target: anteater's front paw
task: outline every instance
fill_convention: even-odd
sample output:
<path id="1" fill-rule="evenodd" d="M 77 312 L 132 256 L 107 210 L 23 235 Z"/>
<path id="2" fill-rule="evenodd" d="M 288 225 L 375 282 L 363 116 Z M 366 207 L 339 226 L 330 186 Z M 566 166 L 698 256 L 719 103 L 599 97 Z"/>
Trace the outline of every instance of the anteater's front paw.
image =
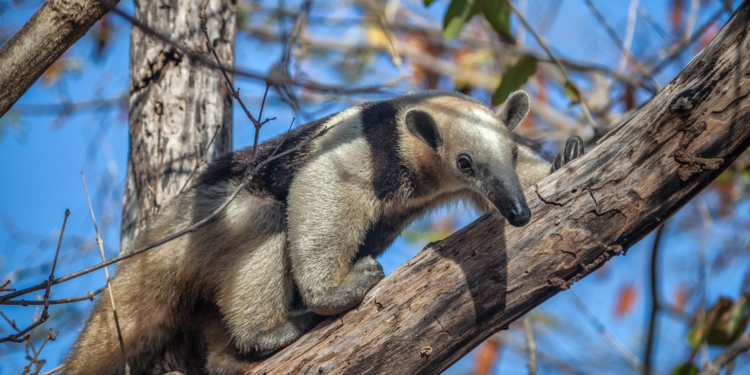
<path id="1" fill-rule="evenodd" d="M 384 278 L 384 272 L 382 267 L 372 256 L 367 256 L 362 258 L 356 262 L 352 270 L 352 272 L 362 275 L 362 279 L 369 280 L 373 287 L 377 282 L 378 282 Z"/>
<path id="2" fill-rule="evenodd" d="M 557 154 L 552 163 L 551 172 L 554 172 L 558 169 L 567 164 L 567 163 L 584 154 L 584 142 L 579 136 L 573 135 L 567 141 L 563 150 L 562 150 Z"/>

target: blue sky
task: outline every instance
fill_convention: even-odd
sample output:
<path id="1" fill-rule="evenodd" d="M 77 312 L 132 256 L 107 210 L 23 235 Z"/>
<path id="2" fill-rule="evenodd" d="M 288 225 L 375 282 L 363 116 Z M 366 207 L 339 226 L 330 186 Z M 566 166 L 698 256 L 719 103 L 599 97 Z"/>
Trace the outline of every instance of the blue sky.
<path id="1" fill-rule="evenodd" d="M 98 262 L 98 249 L 91 246 L 94 233 L 80 175 L 85 173 L 108 258 L 117 254 L 119 241 L 119 215 L 128 149 L 127 117 L 119 106 L 100 111 L 75 113 L 61 123 L 54 114 L 26 113 L 22 116 L 23 135 L 7 133 L 0 142 L 0 272 L 3 277 L 21 269 L 43 263 L 52 256 L 49 244 L 39 246 L 43 241 L 56 242 L 65 209 L 72 211 L 61 251 L 66 260 L 56 271 L 56 275 L 64 275 Z M 65 55 L 80 62 L 80 71 L 66 75 L 57 86 L 46 86 L 38 81 L 19 101 L 15 108 L 22 110 L 31 104 L 51 104 L 117 97 L 128 92 L 129 24 L 115 17 L 116 38 L 101 61 L 94 63 L 90 57 L 94 44 L 90 35 L 85 36 Z M 628 256 L 615 258 L 606 267 L 606 273 L 595 274 L 574 285 L 572 289 L 613 334 L 636 354 L 640 355 L 648 304 L 639 301 L 633 313 L 621 319 L 614 316 L 615 295 L 623 284 L 636 283 L 640 289 L 639 298 L 644 299 L 643 283 L 647 275 L 652 234 L 628 251 Z M 534 314 L 554 320 L 539 347 L 554 352 L 561 358 L 585 360 L 600 352 L 626 366 L 576 308 L 568 294 L 561 293 L 542 305 Z M 620 52 L 604 37 L 585 39 L 587 33 L 602 33 L 581 0 L 567 0 L 558 8 L 560 13 L 545 35 L 557 54 L 581 62 L 593 62 L 606 66 L 616 65 Z M 671 275 L 669 284 L 662 286 L 664 296 L 672 296 L 682 281 L 696 276 L 696 258 L 702 245 L 710 259 L 725 244 L 719 240 L 736 232 L 735 222 L 727 223 L 716 220 L 709 235 L 679 231 L 676 225 L 667 228 L 661 266 Z M 682 352 L 686 326 L 668 315 L 659 319 L 664 328 L 658 342 L 657 367 L 665 372 L 675 365 L 674 358 L 688 355 Z M 244 34 L 237 34 L 236 65 L 258 72 L 265 72 L 281 52 L 278 48 L 251 40 Z M 710 275 L 707 291 L 708 301 L 720 295 L 737 296 L 743 276 L 748 268 L 748 257 L 739 259 L 720 274 Z M 49 344 L 41 356 L 48 359 L 45 371 L 57 365 L 75 337 L 76 327 L 58 327 L 47 322 L 41 329 L 61 330 L 57 342 Z M 104 286 L 104 273 L 100 271 L 54 287 L 54 298 L 77 296 Z M 41 2 L 37 0 L 27 0 L 19 6 L 1 2 L 0 24 L 16 30 L 31 16 Z M 264 113 L 278 118 L 261 130 L 261 140 L 285 132 L 293 116 L 291 110 L 273 100 Z M 387 272 L 391 272 L 419 251 L 423 245 L 400 240 L 380 260 Z M 628 1 L 595 1 L 615 29 L 622 33 Z M 234 125 L 234 149 L 252 145 L 253 128 L 235 104 Z M 255 113 L 265 85 L 260 82 L 238 78 L 235 82 L 246 98 L 246 103 Z M 10 354 L 0 346 L 0 374 L 18 373 L 26 363 L 20 350 Z M 499 366 L 503 373 L 524 373 L 526 360 L 525 354 L 511 350 L 505 351 Z M 403 1 L 412 9 L 429 18 L 439 20 L 448 2 L 442 0 L 428 9 L 421 9 L 415 1 Z M 2 307 L 2 311 L 26 326 L 34 307 Z M 642 4 L 654 18 L 662 22 L 666 17 L 666 0 Z M 308 75 L 322 82 L 340 82 L 340 77 L 307 64 Z M 634 52 L 654 50 L 660 45 L 650 37 L 636 37 Z M 687 59 L 657 76 L 664 85 L 687 63 Z M 698 214 L 692 202 L 677 216 L 677 220 L 688 220 Z M 464 359 L 450 370 L 450 374 L 465 373 L 471 367 L 470 359 Z M 750 208 L 746 201 L 736 208 L 739 221 L 747 221 Z M 47 276 L 43 275 L 11 285 L 17 289 L 40 282 Z M 343 101 L 326 107 L 319 117 L 342 109 L 349 105 Z M 458 220 L 463 226 L 476 216 L 471 213 L 462 213 Z M 125 0 L 119 7 L 131 14 L 133 4 Z M 360 84 L 380 83 L 383 77 L 373 77 Z M 705 199 L 709 206 L 715 205 L 716 198 L 706 194 Z M 698 25 L 714 11 L 701 12 Z M 410 87 L 401 85 L 392 92 L 410 91 Z M 544 366 L 541 373 L 556 373 Z M 1 333 L 9 329 L 0 321 Z M 583 349 L 591 351 L 581 358 Z M 640 22 L 637 27 L 649 27 Z"/>

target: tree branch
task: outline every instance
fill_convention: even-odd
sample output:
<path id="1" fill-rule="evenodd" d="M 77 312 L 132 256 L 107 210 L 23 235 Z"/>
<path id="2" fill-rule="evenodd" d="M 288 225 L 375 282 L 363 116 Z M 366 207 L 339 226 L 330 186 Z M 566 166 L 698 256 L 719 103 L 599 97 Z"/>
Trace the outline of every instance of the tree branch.
<path id="1" fill-rule="evenodd" d="M 88 31 L 91 26 L 120 1 L 118 0 L 47 0 L 32 17 L 0 50 L 0 83 L 0 118 L 4 115 L 11 107 L 46 70 L 53 63 L 74 43 Z"/>
<path id="2" fill-rule="evenodd" d="M 664 225 L 660 225 L 656 232 L 651 254 L 650 271 L 650 276 L 649 280 L 651 295 L 651 308 L 646 343 L 644 365 L 645 367 L 643 373 L 649 375 L 653 373 L 652 364 L 652 359 L 655 357 L 654 338 L 656 327 L 656 320 L 658 311 L 660 307 L 657 278 L 657 263 L 661 240 L 664 228 Z"/>
<path id="3" fill-rule="evenodd" d="M 750 64 L 741 63 L 748 52 L 750 0 L 745 1 L 718 35 L 685 69 L 682 73 L 625 123 L 601 139 L 594 149 L 529 190 L 526 195 L 534 219 L 524 228 L 510 227 L 495 210 L 442 241 L 431 244 L 373 288 L 358 307 L 342 315 L 329 318 L 299 340 L 251 369 L 254 374 L 301 373 L 371 374 L 388 373 L 431 374 L 441 372 L 495 332 L 504 329 L 527 312 L 602 266 L 609 258 L 623 253 L 670 217 L 708 185 L 750 145 L 750 82 L 743 78 L 750 73 Z M 429 356 L 420 349 L 431 347 Z"/>
<path id="4" fill-rule="evenodd" d="M 743 333 L 735 342 L 730 345 L 712 361 L 706 365 L 706 367 L 697 375 L 718 375 L 723 367 L 740 354 L 750 349 L 750 336 Z"/>

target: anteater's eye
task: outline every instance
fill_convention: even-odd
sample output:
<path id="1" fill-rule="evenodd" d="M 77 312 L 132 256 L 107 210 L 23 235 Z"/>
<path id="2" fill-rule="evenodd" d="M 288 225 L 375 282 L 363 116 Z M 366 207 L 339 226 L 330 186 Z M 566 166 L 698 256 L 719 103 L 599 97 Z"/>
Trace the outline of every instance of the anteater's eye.
<path id="1" fill-rule="evenodd" d="M 462 154 L 458 156 L 457 161 L 457 165 L 460 169 L 464 170 L 468 170 L 472 168 L 472 161 L 470 156 L 466 154 Z"/>

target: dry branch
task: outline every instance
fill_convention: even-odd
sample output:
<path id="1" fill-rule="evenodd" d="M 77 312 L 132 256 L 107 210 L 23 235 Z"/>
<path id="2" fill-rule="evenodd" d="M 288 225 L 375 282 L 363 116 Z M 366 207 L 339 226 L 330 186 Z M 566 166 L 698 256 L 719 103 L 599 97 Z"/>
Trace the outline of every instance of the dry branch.
<path id="1" fill-rule="evenodd" d="M 718 375 L 723 367 L 725 366 L 740 354 L 750 349 L 750 336 L 743 333 L 735 342 L 730 345 L 711 362 L 706 365 L 706 367 L 697 375 Z"/>
<path id="2" fill-rule="evenodd" d="M 530 224 L 522 228 L 509 227 L 498 213 L 488 214 L 445 240 L 430 245 L 371 290 L 358 308 L 328 319 L 298 341 L 253 368 L 253 374 L 379 374 L 386 373 L 433 374 L 445 369 L 488 337 L 603 265 L 609 258 L 623 253 L 670 217 L 710 183 L 750 145 L 750 80 L 750 65 L 747 61 L 750 1 L 745 1 L 710 45 L 690 62 L 683 72 L 628 121 L 599 141 L 594 149 L 526 192 L 533 218 Z M 431 347 L 430 355 L 421 349 Z"/>
<path id="3" fill-rule="evenodd" d="M 91 26 L 120 1 L 118 0 L 47 0 L 32 17 L 0 50 L 0 110 L 1 118 L 29 87 L 74 43 L 88 31 Z"/>

